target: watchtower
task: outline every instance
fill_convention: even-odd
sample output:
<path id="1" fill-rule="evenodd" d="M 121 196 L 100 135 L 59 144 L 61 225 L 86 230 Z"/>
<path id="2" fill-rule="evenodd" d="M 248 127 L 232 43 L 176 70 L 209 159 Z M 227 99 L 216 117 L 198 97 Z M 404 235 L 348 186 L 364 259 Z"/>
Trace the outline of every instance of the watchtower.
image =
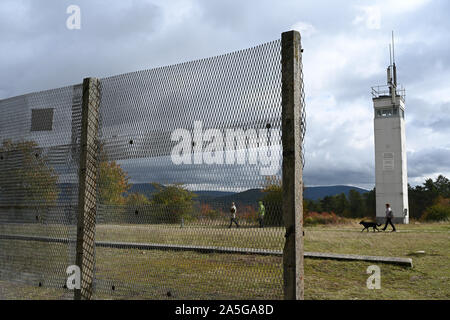
<path id="1" fill-rule="evenodd" d="M 376 178 L 376 217 L 378 222 L 384 221 L 385 215 L 385 204 L 390 204 L 394 214 L 394 223 L 409 224 L 408 199 L 407 164 L 406 151 L 405 116 L 405 89 L 399 87 L 397 83 L 397 70 L 395 61 L 394 40 L 392 36 L 392 45 L 390 45 L 390 64 L 387 70 L 387 85 L 373 87 L 372 91 L 374 111 L 375 162 Z"/>

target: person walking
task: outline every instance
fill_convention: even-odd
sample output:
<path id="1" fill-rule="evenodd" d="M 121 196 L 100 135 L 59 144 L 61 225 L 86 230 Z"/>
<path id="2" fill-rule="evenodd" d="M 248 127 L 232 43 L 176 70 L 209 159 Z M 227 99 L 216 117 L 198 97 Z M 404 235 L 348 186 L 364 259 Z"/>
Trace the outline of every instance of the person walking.
<path id="1" fill-rule="evenodd" d="M 239 227 L 239 225 L 236 219 L 236 207 L 234 201 L 230 209 L 230 223 L 229 228 L 231 228 L 233 223 L 233 221 L 236 225 L 238 229 Z"/>
<path id="2" fill-rule="evenodd" d="M 262 201 L 259 201 L 258 218 L 260 228 L 263 228 L 265 212 L 265 208 Z"/>
<path id="3" fill-rule="evenodd" d="M 396 232 L 396 229 L 392 221 L 392 220 L 394 217 L 392 210 L 390 206 L 390 204 L 386 204 L 386 223 L 383 229 L 381 230 L 386 231 L 388 225 L 389 223 L 392 227 L 392 232 Z"/>

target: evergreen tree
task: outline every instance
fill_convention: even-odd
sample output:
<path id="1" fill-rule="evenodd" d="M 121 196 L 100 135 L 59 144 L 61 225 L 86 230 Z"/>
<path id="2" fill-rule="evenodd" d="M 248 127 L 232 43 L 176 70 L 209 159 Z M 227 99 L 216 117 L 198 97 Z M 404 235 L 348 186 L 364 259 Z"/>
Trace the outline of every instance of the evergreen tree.
<path id="1" fill-rule="evenodd" d="M 340 215 L 341 216 L 348 216 L 350 212 L 350 208 L 348 200 L 345 194 L 346 193 L 340 193 L 342 194 L 336 196 L 336 214 Z"/>
<path id="2" fill-rule="evenodd" d="M 361 195 L 358 191 L 352 190 L 349 191 L 350 213 L 350 217 L 355 218 L 364 217 L 366 214 L 366 209 L 365 204 Z"/>
<path id="3" fill-rule="evenodd" d="M 364 202 L 365 200 L 366 214 L 368 216 L 374 218 L 376 217 L 376 190 L 374 187 L 374 189 L 364 194 L 363 193 Z"/>

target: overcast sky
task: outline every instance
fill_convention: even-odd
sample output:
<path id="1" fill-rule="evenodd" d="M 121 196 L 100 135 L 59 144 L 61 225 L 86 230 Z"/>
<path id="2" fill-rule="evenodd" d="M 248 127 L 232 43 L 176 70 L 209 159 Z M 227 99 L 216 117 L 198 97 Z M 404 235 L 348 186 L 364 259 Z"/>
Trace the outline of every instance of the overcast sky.
<path id="1" fill-rule="evenodd" d="M 250 47 L 280 38 L 281 32 L 296 29 L 302 33 L 304 73 L 307 109 L 306 161 L 305 178 L 306 185 L 328 185 L 341 184 L 374 187 L 374 173 L 373 111 L 370 90 L 371 86 L 385 84 L 385 70 L 389 62 L 388 46 L 392 29 L 396 34 L 396 58 L 400 82 L 407 90 L 406 121 L 409 183 L 413 184 L 422 183 L 425 177 L 434 177 L 440 174 L 450 176 L 450 23 L 448 17 L 450 2 L 446 0 L 342 1 L 331 0 L 299 1 L 224 1 L 203 0 L 127 1 L 35 1 L 1 0 L 0 8 L 0 99 L 31 92 L 79 83 L 87 76 L 104 77 L 122 73 L 172 64 L 217 55 Z M 81 7 L 81 30 L 67 30 L 67 7 L 73 3 Z"/>

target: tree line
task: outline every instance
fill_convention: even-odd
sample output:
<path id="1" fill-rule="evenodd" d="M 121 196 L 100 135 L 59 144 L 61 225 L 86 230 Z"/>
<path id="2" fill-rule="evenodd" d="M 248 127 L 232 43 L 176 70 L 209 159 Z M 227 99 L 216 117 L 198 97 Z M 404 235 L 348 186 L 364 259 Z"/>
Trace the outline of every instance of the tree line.
<path id="1" fill-rule="evenodd" d="M 442 175 L 434 179 L 428 179 L 421 185 L 414 186 L 408 185 L 408 191 L 409 209 L 410 217 L 417 220 L 432 221 L 450 220 L 450 180 Z M 348 196 L 343 193 L 335 196 L 328 196 L 318 200 L 306 200 L 304 205 L 308 211 L 321 213 L 328 212 L 332 212 L 340 216 L 348 218 L 361 218 L 366 217 L 375 218 L 376 214 L 376 198 L 375 200 L 376 188 L 363 194 L 351 189 Z"/>
<path id="2" fill-rule="evenodd" d="M 58 177 L 55 171 L 48 165 L 46 156 L 40 153 L 40 149 L 35 142 L 14 142 L 6 140 L 0 148 L 0 200 L 6 201 L 13 206 L 51 206 L 56 204 L 59 192 L 57 184 Z M 149 208 L 158 209 L 168 222 L 176 222 L 198 215 L 194 209 L 196 194 L 188 190 L 181 184 L 177 184 L 168 186 L 152 183 L 156 190 L 150 198 L 140 193 L 129 193 L 131 186 L 127 173 L 114 160 L 109 162 L 100 145 L 98 192 L 100 205 L 121 207 L 119 213 L 126 211 L 134 210 L 135 215 L 140 217 L 149 214 Z M 441 174 L 436 180 L 428 179 L 421 185 L 413 187 L 409 185 L 409 207 L 410 217 L 418 220 L 435 221 L 450 220 L 450 180 Z M 305 199 L 303 205 L 305 213 L 331 213 L 340 217 L 351 218 L 375 217 L 375 189 L 362 194 L 355 190 L 351 190 L 348 195 L 343 193 L 335 196 L 327 196 L 318 200 Z M 265 220 L 267 225 L 282 225 L 282 191 L 281 182 L 274 177 L 268 177 L 263 187 L 263 195 L 261 199 L 266 207 L 266 213 Z M 198 210 L 212 216 L 211 208 L 205 207 Z M 248 211 L 250 216 L 255 215 L 251 207 Z"/>

